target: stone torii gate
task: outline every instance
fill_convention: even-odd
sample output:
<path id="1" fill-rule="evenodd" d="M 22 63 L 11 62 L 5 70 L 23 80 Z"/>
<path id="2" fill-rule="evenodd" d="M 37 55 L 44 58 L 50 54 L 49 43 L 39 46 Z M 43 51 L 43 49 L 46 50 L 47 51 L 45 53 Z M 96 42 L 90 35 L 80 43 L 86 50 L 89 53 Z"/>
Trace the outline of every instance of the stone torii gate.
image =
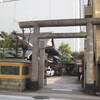
<path id="1" fill-rule="evenodd" d="M 93 43 L 94 38 L 93 35 L 94 37 L 93 26 L 96 25 L 100 25 L 100 18 L 88 18 L 84 19 L 72 19 L 56 20 L 51 20 L 37 21 L 33 21 L 19 22 L 19 24 L 20 28 L 24 29 L 25 28 L 34 28 L 33 38 L 33 42 L 32 59 L 32 77 L 33 87 L 34 89 L 38 89 L 39 87 L 43 87 L 44 82 L 43 77 L 44 79 L 44 68 L 43 70 L 44 65 L 44 61 L 42 57 L 44 54 L 43 55 L 39 51 L 39 40 L 41 38 L 68 38 L 66 37 L 71 38 L 78 38 L 82 37 L 86 38 L 86 56 L 85 54 L 86 58 L 86 62 L 85 77 L 86 77 L 85 82 L 85 88 L 89 90 L 95 89 L 94 88 L 94 84 L 95 84 L 94 80 L 94 76 L 93 72 L 94 68 L 94 41 Z M 40 34 L 40 28 L 43 27 L 63 27 L 65 26 L 86 26 L 86 33 L 77 33 L 71 34 L 73 33 L 65 34 L 67 33 L 63 34 L 59 34 L 55 33 L 54 35 L 49 33 L 47 34 Z M 42 47 L 43 43 L 40 43 L 41 45 L 40 47 Z"/>

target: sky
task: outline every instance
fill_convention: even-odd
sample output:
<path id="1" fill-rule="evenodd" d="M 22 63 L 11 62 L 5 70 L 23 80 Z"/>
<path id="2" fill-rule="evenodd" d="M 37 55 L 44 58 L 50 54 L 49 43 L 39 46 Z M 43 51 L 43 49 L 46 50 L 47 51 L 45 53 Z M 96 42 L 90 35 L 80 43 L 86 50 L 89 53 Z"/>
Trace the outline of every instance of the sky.
<path id="1" fill-rule="evenodd" d="M 0 31 L 3 31 L 10 32 L 14 30 L 18 32 L 20 32 L 21 31 L 18 25 L 18 22 L 23 21 L 28 21 L 41 20 L 58 19 L 66 19 L 79 18 L 79 0 L 19 0 L 15 2 L 4 3 L 0 3 L 0 13 L 1 11 L 0 18 Z M 82 41 L 84 41 L 81 39 L 57 39 L 56 38 L 55 43 L 57 49 L 61 43 L 62 42 L 69 43 L 73 51 L 76 51 L 83 50 L 84 46 L 80 46 L 80 45 L 84 45 Z M 65 27 L 61 28 L 43 28 L 42 27 L 41 32 L 79 32 L 80 30 L 80 28 L 78 26 L 77 28 L 73 27 Z"/>

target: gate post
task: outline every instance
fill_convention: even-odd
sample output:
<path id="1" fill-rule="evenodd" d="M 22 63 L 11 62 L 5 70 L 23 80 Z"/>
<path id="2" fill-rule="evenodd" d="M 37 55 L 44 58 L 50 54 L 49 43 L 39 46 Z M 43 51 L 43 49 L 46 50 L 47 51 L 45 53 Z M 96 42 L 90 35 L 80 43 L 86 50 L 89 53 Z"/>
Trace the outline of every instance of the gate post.
<path id="1" fill-rule="evenodd" d="M 87 50 L 88 46 L 87 48 L 87 38 L 85 38 L 84 45 L 84 87 L 85 89 L 86 79 L 86 75 L 87 77 L 86 73 L 87 61 L 88 57 L 87 52 L 88 54 Z"/>
<path id="2" fill-rule="evenodd" d="M 87 23 L 87 59 L 86 72 L 86 82 L 85 86 L 86 90 L 90 92 L 92 89 L 93 91 L 95 87 L 94 86 L 94 77 L 93 73 L 94 65 L 94 50 L 93 46 L 94 48 L 93 43 L 93 27 L 92 23 Z"/>
<path id="3" fill-rule="evenodd" d="M 40 32 L 40 27 L 39 26 L 35 26 L 34 29 L 33 38 L 33 42 L 32 55 L 32 86 L 33 90 L 37 90 L 39 87 L 38 74 L 38 62 L 39 58 L 38 60 L 39 56 L 39 41 L 38 36 Z"/>
<path id="4" fill-rule="evenodd" d="M 40 41 L 42 42 L 39 42 L 40 53 L 39 66 L 39 87 L 42 88 L 44 87 L 45 81 L 44 83 L 45 75 L 45 48 L 44 44 L 45 46 L 44 41 Z"/>

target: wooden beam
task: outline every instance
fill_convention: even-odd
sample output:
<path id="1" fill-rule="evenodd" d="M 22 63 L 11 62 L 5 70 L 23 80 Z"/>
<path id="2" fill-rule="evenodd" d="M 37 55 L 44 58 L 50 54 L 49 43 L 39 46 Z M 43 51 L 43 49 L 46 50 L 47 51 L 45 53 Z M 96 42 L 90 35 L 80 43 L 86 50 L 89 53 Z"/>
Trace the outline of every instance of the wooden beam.
<path id="1" fill-rule="evenodd" d="M 50 33 L 44 34 L 46 33 L 39 34 L 39 38 L 41 39 L 54 38 L 86 38 L 87 36 L 86 32 L 82 32 L 80 33 Z"/>
<path id="2" fill-rule="evenodd" d="M 91 23 L 95 25 L 100 25 L 100 18 L 86 18 L 84 19 L 68 19 L 54 20 L 45 20 L 37 21 L 33 21 L 19 22 L 20 29 L 21 28 L 30 28 L 35 26 L 44 27 L 58 27 L 61 26 L 59 27 L 63 26 L 61 27 L 68 26 L 81 26 L 79 25 L 84 26 L 88 23 Z"/>

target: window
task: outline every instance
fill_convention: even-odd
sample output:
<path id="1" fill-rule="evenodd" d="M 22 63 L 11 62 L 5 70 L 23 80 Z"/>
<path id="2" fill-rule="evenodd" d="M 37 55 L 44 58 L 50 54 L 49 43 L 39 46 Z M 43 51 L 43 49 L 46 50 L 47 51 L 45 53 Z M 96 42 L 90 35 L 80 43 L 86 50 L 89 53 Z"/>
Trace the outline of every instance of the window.
<path id="1" fill-rule="evenodd" d="M 0 74 L 11 75 L 19 75 L 19 67 L 17 66 L 0 66 Z"/>
<path id="2" fill-rule="evenodd" d="M 22 71 L 22 75 L 29 75 L 29 67 L 23 67 Z"/>

